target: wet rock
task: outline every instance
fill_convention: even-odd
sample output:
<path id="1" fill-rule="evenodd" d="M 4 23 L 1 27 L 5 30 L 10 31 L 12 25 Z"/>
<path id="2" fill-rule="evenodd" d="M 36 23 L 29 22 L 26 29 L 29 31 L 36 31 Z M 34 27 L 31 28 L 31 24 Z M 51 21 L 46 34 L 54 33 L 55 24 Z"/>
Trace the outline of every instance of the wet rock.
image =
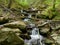
<path id="1" fill-rule="evenodd" d="M 20 16 L 20 19 L 23 19 L 27 17 L 23 15 L 24 16 Z"/>
<path id="2" fill-rule="evenodd" d="M 14 33 L 13 34 L 11 31 L 10 36 L 7 40 L 11 45 L 13 44 L 14 45 L 24 45 L 24 43 L 23 39 L 18 36 Z"/>
<path id="3" fill-rule="evenodd" d="M 49 28 L 43 28 L 39 31 L 42 32 L 43 34 L 49 32 Z"/>
<path id="4" fill-rule="evenodd" d="M 39 14 L 38 16 L 37 14 L 37 18 L 44 19 L 49 19 L 49 17 L 48 16 Z"/>
<path id="5" fill-rule="evenodd" d="M 27 39 L 28 40 L 32 38 L 27 34 L 21 34 L 20 37 L 24 39 Z"/>
<path id="6" fill-rule="evenodd" d="M 0 25 L 0 29 L 4 27 L 3 25 Z"/>
<path id="7" fill-rule="evenodd" d="M 2 28 L 0 31 L 5 32 L 10 32 L 11 31 L 17 34 L 18 35 L 20 35 L 21 31 L 20 29 L 16 28 Z"/>
<path id="8" fill-rule="evenodd" d="M 39 20 L 35 23 L 39 25 L 36 26 L 41 27 L 47 25 L 48 25 L 49 22 L 47 20 L 41 19 Z"/>
<path id="9" fill-rule="evenodd" d="M 13 22 L 4 24 L 4 27 L 16 28 L 25 29 L 26 28 L 26 24 L 22 21 L 15 21 Z"/>
<path id="10" fill-rule="evenodd" d="M 57 44 L 53 38 L 49 35 L 47 36 L 49 37 L 45 37 L 45 41 L 44 39 L 45 45 L 56 45 Z"/>
<path id="11" fill-rule="evenodd" d="M 54 43 L 53 40 L 46 38 L 45 41 L 46 44 L 50 44 Z"/>
<path id="12" fill-rule="evenodd" d="M 9 19 L 5 17 L 0 17 L 0 24 L 2 24 L 7 23 Z"/>
<path id="13" fill-rule="evenodd" d="M 57 36 L 56 42 L 59 44 L 60 44 L 60 36 Z"/>
<path id="14" fill-rule="evenodd" d="M 24 43 L 23 39 L 18 36 L 13 32 L 4 32 L 0 31 L 0 36 L 1 34 L 0 39 L 0 45 L 24 45 Z"/>
<path id="15" fill-rule="evenodd" d="M 56 30 L 60 28 L 60 21 L 52 21 L 50 24 L 51 28 L 54 30 Z"/>
<path id="16" fill-rule="evenodd" d="M 41 31 L 44 35 L 44 33 L 48 33 L 50 31 L 50 27 L 49 24 L 45 24 L 44 26 L 40 27 L 40 33 Z"/>
<path id="17" fill-rule="evenodd" d="M 59 34 L 55 32 L 51 34 L 52 38 L 54 39 L 56 43 L 60 45 L 60 34 Z"/>
<path id="18" fill-rule="evenodd" d="M 5 41 L 3 40 L 7 39 L 8 35 L 9 32 L 4 32 L 0 31 L 0 42 Z"/>

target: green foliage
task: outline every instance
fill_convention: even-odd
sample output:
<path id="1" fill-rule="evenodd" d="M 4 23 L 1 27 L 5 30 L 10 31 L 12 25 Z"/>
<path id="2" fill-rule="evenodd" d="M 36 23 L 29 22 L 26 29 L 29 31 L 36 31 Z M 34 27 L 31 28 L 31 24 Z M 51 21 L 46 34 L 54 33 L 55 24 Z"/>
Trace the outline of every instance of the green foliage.
<path id="1" fill-rule="evenodd" d="M 20 1 L 20 4 L 26 6 L 24 5 L 28 5 L 28 4 L 27 0 L 22 0 L 24 1 Z"/>
<path id="2" fill-rule="evenodd" d="M 24 7 L 28 7 L 29 4 L 28 4 L 27 0 L 16 0 L 17 3 L 20 3 L 18 4 Z"/>
<path id="3" fill-rule="evenodd" d="M 9 0 L 0 0 L 0 4 L 2 4 L 7 7 L 9 2 Z"/>
<path id="4" fill-rule="evenodd" d="M 8 7 L 9 3 L 9 1 L 13 1 L 11 3 L 11 7 L 9 8 L 14 9 L 12 8 L 16 9 L 20 8 L 18 9 L 28 9 L 30 7 L 34 7 L 40 10 L 42 6 L 42 11 L 43 9 L 42 14 L 48 16 L 50 19 L 53 15 L 57 15 L 58 16 L 53 19 L 57 19 L 55 18 L 60 17 L 59 14 L 60 14 L 59 11 L 54 12 L 51 10 L 55 10 L 56 9 L 57 11 L 57 9 L 60 10 L 60 0 L 56 0 L 55 5 L 55 9 L 53 8 L 53 0 L 0 0 L 0 6 L 2 4 L 7 7 Z M 49 5 L 47 6 L 46 7 L 45 9 L 44 6 L 46 5 Z M 31 6 L 31 4 L 32 4 L 32 5 Z"/>

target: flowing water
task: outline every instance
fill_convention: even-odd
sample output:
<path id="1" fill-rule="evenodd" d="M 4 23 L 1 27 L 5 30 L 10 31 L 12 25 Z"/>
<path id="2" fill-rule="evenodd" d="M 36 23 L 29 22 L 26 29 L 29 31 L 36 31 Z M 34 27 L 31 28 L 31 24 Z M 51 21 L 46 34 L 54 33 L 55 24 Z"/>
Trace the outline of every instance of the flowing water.
<path id="1" fill-rule="evenodd" d="M 28 17 L 23 20 L 25 21 L 29 21 L 32 16 L 31 14 L 28 14 Z"/>
<path id="2" fill-rule="evenodd" d="M 39 34 L 39 28 L 36 27 L 35 24 L 34 25 L 31 21 L 30 24 L 28 25 L 30 25 L 32 29 L 30 37 L 32 38 L 29 40 L 25 39 L 24 42 L 28 45 L 45 45 L 43 41 L 44 39 L 44 37 L 43 36 Z M 30 14 L 28 14 L 28 18 L 25 18 L 24 21 L 29 21 L 31 19 L 32 15 Z"/>
<path id="3" fill-rule="evenodd" d="M 44 39 L 44 37 L 43 36 L 39 34 L 39 28 L 36 28 L 36 27 L 32 29 L 32 34 L 30 35 L 31 37 L 31 41 L 32 43 L 30 44 L 39 45 L 44 45 L 43 41 Z"/>
<path id="4" fill-rule="evenodd" d="M 31 36 L 31 39 L 29 40 L 26 39 L 25 42 L 27 45 L 45 45 L 43 41 L 44 39 L 44 37 L 43 36 L 39 34 L 39 28 L 36 28 L 36 27 L 32 29 L 32 32 L 30 36 Z"/>
<path id="5" fill-rule="evenodd" d="M 33 16 L 30 14 L 28 14 L 28 18 L 31 18 Z"/>
<path id="6" fill-rule="evenodd" d="M 24 21 L 29 21 L 31 19 L 25 18 Z"/>

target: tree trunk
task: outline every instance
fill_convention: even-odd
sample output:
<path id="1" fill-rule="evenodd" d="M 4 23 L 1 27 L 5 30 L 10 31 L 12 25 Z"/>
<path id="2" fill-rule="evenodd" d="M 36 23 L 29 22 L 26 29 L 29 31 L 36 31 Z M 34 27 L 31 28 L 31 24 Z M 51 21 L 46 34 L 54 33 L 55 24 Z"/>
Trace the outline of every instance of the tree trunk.
<path id="1" fill-rule="evenodd" d="M 9 0 L 8 8 L 10 9 L 12 2 L 12 0 Z"/>

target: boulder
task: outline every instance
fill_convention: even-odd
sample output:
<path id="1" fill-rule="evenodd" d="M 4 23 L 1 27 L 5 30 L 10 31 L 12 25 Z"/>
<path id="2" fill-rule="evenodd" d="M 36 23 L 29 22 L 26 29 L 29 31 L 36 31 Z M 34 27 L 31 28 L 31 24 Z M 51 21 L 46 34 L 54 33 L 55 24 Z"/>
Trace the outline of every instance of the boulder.
<path id="1" fill-rule="evenodd" d="M 0 17 L 0 24 L 2 24 L 7 23 L 9 19 L 5 17 Z"/>
<path id="2" fill-rule="evenodd" d="M 10 34 L 7 40 L 10 44 L 10 45 L 14 44 L 12 45 L 24 45 L 24 43 L 23 39 L 16 35 L 15 33 L 11 32 L 10 33 Z"/>
<path id="3" fill-rule="evenodd" d="M 51 28 L 54 30 L 56 30 L 60 28 L 60 21 L 52 21 L 50 24 Z"/>
<path id="4" fill-rule="evenodd" d="M 26 28 L 26 24 L 22 21 L 15 21 L 13 22 L 4 24 L 4 27 L 16 28 L 25 29 Z"/>
<path id="5" fill-rule="evenodd" d="M 45 25 L 39 28 L 41 29 L 40 32 L 42 32 L 44 35 L 44 33 L 48 33 L 50 31 L 50 27 L 49 24 L 45 24 Z"/>
<path id="6" fill-rule="evenodd" d="M 52 38 L 54 39 L 56 43 L 60 45 L 60 34 L 59 34 L 55 32 L 51 34 Z"/>
<path id="7" fill-rule="evenodd" d="M 27 34 L 21 34 L 20 37 L 24 39 L 27 39 L 28 40 L 32 38 L 26 33 Z"/>
<path id="8" fill-rule="evenodd" d="M 17 34 L 18 35 L 20 35 L 21 31 L 20 29 L 16 28 L 1 28 L 1 30 L 0 31 L 5 32 L 10 32 L 11 31 Z"/>
<path id="9" fill-rule="evenodd" d="M 40 32 L 45 33 L 49 32 L 49 28 L 42 28 L 40 31 Z"/>
<path id="10" fill-rule="evenodd" d="M 0 45 L 24 45 L 24 43 L 23 39 L 18 36 L 13 32 L 6 32 L 0 31 L 0 36 L 1 34 L 0 39 Z"/>
<path id="11" fill-rule="evenodd" d="M 54 41 L 50 39 L 46 38 L 45 41 L 45 45 L 55 45 Z"/>
<path id="12" fill-rule="evenodd" d="M 46 45 L 47 44 L 53 43 L 53 40 L 46 38 L 45 41 Z"/>

